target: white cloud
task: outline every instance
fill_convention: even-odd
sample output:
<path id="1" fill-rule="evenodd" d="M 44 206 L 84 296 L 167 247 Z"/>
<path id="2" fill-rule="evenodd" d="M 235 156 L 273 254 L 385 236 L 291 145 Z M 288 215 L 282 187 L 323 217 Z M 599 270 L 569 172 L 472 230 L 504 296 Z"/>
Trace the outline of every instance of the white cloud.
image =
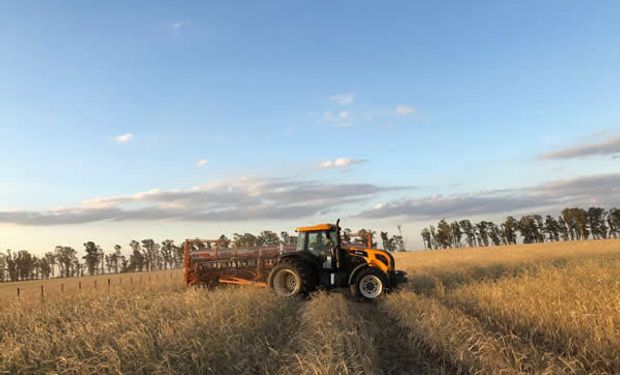
<path id="1" fill-rule="evenodd" d="M 171 25 L 171 29 L 173 30 L 177 30 L 183 27 L 185 22 L 179 21 L 177 22 L 176 22 Z"/>
<path id="2" fill-rule="evenodd" d="M 340 94 L 329 97 L 329 100 L 337 103 L 341 105 L 349 105 L 354 103 L 356 95 L 355 93 L 349 93 L 345 94 Z"/>
<path id="3" fill-rule="evenodd" d="M 323 113 L 323 120 L 335 126 L 350 126 L 352 123 L 352 112 L 344 110 L 340 111 L 327 111 Z"/>
<path id="4" fill-rule="evenodd" d="M 345 158 L 335 158 L 337 159 L 325 160 L 319 164 L 319 168 L 324 169 L 345 169 L 357 164 L 363 163 L 365 160 L 361 159 Z"/>
<path id="5" fill-rule="evenodd" d="M 196 162 L 196 166 L 200 168 L 201 167 L 206 166 L 208 164 L 208 160 L 206 159 L 201 159 Z"/>
<path id="6" fill-rule="evenodd" d="M 397 105 L 394 110 L 396 114 L 402 116 L 411 114 L 415 112 L 415 108 L 414 108 L 410 106 L 402 105 Z"/>
<path id="7" fill-rule="evenodd" d="M 114 137 L 114 141 L 119 144 L 125 144 L 130 142 L 133 138 L 133 134 L 131 133 L 128 133 L 120 135 Z"/>

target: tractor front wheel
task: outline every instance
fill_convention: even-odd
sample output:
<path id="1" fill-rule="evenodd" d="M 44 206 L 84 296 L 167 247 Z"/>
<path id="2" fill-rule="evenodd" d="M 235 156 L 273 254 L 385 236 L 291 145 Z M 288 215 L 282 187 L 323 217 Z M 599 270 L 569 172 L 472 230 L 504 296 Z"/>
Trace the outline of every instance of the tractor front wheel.
<path id="1" fill-rule="evenodd" d="M 383 295 L 386 291 L 386 279 L 384 274 L 380 270 L 373 268 L 366 268 L 356 275 L 353 282 L 350 287 L 353 297 L 361 301 L 375 301 Z"/>

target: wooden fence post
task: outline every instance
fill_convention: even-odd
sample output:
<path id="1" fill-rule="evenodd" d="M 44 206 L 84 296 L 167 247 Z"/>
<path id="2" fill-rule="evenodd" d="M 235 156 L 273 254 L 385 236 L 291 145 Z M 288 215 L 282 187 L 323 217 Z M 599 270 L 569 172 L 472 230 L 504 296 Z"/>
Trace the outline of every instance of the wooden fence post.
<path id="1" fill-rule="evenodd" d="M 64 283 L 61 283 L 61 293 L 64 294 Z"/>
<path id="2" fill-rule="evenodd" d="M 80 280 L 78 283 L 78 288 L 81 293 L 82 285 L 81 281 Z"/>
<path id="3" fill-rule="evenodd" d="M 107 280 L 107 289 L 108 295 L 110 291 L 110 287 L 111 281 L 109 277 Z"/>
<path id="4" fill-rule="evenodd" d="M 94 280 L 94 288 L 96 291 L 97 287 L 97 280 Z"/>
<path id="5" fill-rule="evenodd" d="M 40 290 L 41 302 L 44 302 L 44 288 L 42 284 L 40 287 Z"/>
<path id="6" fill-rule="evenodd" d="M 17 287 L 17 299 L 20 300 L 20 289 L 21 288 Z"/>

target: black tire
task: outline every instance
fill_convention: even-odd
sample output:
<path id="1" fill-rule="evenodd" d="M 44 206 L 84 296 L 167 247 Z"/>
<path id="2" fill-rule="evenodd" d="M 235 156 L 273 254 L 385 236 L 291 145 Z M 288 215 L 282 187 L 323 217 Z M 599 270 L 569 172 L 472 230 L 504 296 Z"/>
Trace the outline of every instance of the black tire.
<path id="1" fill-rule="evenodd" d="M 356 300 L 366 302 L 372 302 L 377 300 L 383 296 L 387 291 L 387 283 L 385 274 L 378 269 L 370 267 L 362 270 L 354 277 L 353 283 L 350 286 L 350 290 L 352 295 Z"/>
<path id="2" fill-rule="evenodd" d="M 293 260 L 283 260 L 274 267 L 271 271 L 268 280 L 268 285 L 277 295 L 285 297 L 305 296 L 316 289 L 316 277 L 312 268 L 308 265 L 301 261 Z"/>

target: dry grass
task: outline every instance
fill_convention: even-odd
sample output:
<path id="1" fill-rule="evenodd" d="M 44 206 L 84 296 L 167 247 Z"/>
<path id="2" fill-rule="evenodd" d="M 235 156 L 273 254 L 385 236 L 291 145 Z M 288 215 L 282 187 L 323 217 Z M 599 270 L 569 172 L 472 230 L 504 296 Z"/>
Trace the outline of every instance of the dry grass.
<path id="1" fill-rule="evenodd" d="M 397 265 L 411 273 L 411 282 L 375 305 L 354 303 L 341 293 L 317 293 L 306 301 L 278 299 L 267 290 L 251 288 L 223 288 L 212 291 L 187 289 L 181 285 L 181 277 L 143 275 L 142 284 L 138 284 L 139 275 L 133 275 L 135 285 L 129 285 L 126 276 L 107 292 L 106 287 L 77 293 L 67 285 L 80 279 L 47 281 L 44 285 L 49 292 L 43 304 L 38 297 L 40 283 L 22 284 L 22 290 L 33 292 L 17 302 L 14 293 L 16 284 L 0 285 L 0 297 L 4 303 L 0 307 L 0 373 L 205 373 L 278 374 L 301 373 L 313 374 L 490 373 L 609 373 L 620 373 L 620 241 L 591 241 L 570 243 L 424 252 L 397 255 Z M 53 294 L 61 282 L 65 282 L 65 294 Z"/>
<path id="2" fill-rule="evenodd" d="M 130 289 L 140 289 L 152 286 L 158 287 L 163 284 L 180 286 L 183 284 L 182 277 L 183 270 L 173 270 L 146 272 L 141 272 L 77 277 L 65 278 L 56 278 L 45 280 L 38 280 L 0 283 L 0 300 L 5 301 L 11 301 L 17 299 L 17 288 L 20 288 L 20 296 L 22 300 L 27 300 L 40 299 L 42 285 L 44 292 L 44 297 L 55 298 L 61 295 L 73 295 L 81 293 L 90 294 L 106 294 L 108 290 L 108 280 L 110 280 L 110 291 L 121 289 L 125 290 Z"/>

